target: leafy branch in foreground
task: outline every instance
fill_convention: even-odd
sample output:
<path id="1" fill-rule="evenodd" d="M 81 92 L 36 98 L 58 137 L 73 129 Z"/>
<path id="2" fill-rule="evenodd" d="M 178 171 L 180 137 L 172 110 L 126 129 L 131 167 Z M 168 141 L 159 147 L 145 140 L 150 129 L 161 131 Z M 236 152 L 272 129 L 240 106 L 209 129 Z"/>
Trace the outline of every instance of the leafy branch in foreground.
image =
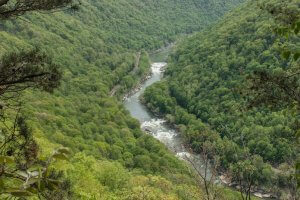
<path id="1" fill-rule="evenodd" d="M 69 153 L 66 148 L 61 148 L 57 150 L 49 157 L 47 161 L 38 160 L 38 146 L 35 141 L 32 134 L 20 112 L 22 101 L 21 95 L 27 88 L 35 89 L 39 89 L 50 92 L 59 86 L 62 75 L 58 67 L 47 54 L 37 49 L 27 51 L 22 51 L 18 53 L 10 53 L 4 56 L 0 62 L 0 155 L 0 196 L 4 198 L 11 196 L 22 197 L 35 195 L 41 198 L 49 199 L 50 196 L 55 196 L 59 197 L 67 195 L 64 191 L 68 191 L 69 183 L 63 180 L 63 174 L 52 169 L 50 167 L 54 160 L 61 159 L 66 160 Z M 67 188 L 63 189 L 62 185 L 68 186 Z"/>
<path id="2" fill-rule="evenodd" d="M 47 54 L 37 49 L 34 50 L 8 53 L 0 61 L 0 155 L 0 198 L 23 197 L 35 195 L 40 199 L 62 199 L 66 196 L 70 196 L 69 190 L 70 184 L 66 181 L 62 181 L 63 177 L 63 173 L 54 171 L 50 166 L 54 160 L 67 160 L 69 152 L 67 148 L 61 148 L 54 151 L 47 161 L 38 160 L 38 146 L 34 139 L 31 131 L 28 127 L 23 117 L 19 116 L 21 102 L 20 97 L 23 91 L 29 88 L 39 89 L 50 92 L 59 86 L 62 75 L 57 66 Z M 0 0 L 0 19 L 7 19 L 20 16 L 30 11 L 53 11 L 71 8 L 74 10 L 78 10 L 78 4 L 73 4 L 74 0 Z"/>
<path id="3" fill-rule="evenodd" d="M 11 53 L 4 56 L 0 63 L 0 96 L 6 93 L 10 93 L 15 92 L 22 91 L 27 88 L 32 87 L 40 88 L 46 91 L 51 92 L 55 88 L 59 86 L 59 81 L 61 77 L 61 73 L 58 69 L 58 67 L 46 53 L 44 53 L 37 49 L 29 51 L 23 51 L 19 53 Z"/>
<path id="4" fill-rule="evenodd" d="M 56 160 L 68 160 L 69 150 L 66 148 L 60 148 L 54 151 L 49 157 L 47 161 L 38 160 L 38 147 L 34 139 L 30 130 L 27 126 L 23 117 L 17 116 L 15 122 L 10 126 L 4 126 L 0 131 L 1 140 L 0 141 L 0 196 L 3 198 L 11 196 L 22 197 L 36 195 L 41 198 L 50 199 L 46 197 L 56 194 L 62 193 L 61 186 L 65 181 L 62 180 L 62 174 L 51 169 L 51 164 Z M 55 190 L 55 193 L 51 192 Z"/>
<path id="5" fill-rule="evenodd" d="M 50 57 L 46 54 L 37 49 L 28 51 L 24 51 L 17 53 L 13 52 L 6 55 L 0 61 L 0 108 L 2 119 L 4 110 L 15 105 L 19 104 L 18 99 L 21 95 L 24 90 L 31 88 L 41 89 L 48 92 L 51 92 L 60 85 L 62 74 L 57 64 L 54 63 Z"/>
<path id="6" fill-rule="evenodd" d="M 63 9 L 68 8 L 75 10 L 79 8 L 77 3 L 74 3 L 74 0 L 0 0 L 0 18 L 5 19 L 11 18 L 12 17 L 16 17 L 25 14 L 26 12 L 33 11 L 50 11 Z"/>

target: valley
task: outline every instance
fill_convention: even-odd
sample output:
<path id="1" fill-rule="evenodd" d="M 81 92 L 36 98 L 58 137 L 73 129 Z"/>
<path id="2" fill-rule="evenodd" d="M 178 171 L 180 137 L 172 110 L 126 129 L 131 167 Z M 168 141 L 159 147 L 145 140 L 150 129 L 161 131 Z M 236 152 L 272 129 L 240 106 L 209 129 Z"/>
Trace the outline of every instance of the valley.
<path id="1" fill-rule="evenodd" d="M 300 128 L 299 107 L 299 53 L 300 8 L 297 0 L 145 0 L 36 0 L 32 1 L 14 0 L 0 0 L 0 199 L 23 199 L 68 200 L 72 199 L 99 200 L 250 200 L 263 195 L 269 199 L 296 200 L 299 196 L 299 132 Z"/>

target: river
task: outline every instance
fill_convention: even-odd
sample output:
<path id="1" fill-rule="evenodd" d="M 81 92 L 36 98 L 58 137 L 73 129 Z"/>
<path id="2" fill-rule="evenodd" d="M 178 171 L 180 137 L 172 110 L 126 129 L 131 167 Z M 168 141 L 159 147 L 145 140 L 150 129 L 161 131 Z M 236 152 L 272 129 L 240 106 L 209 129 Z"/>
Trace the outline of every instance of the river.
<path id="1" fill-rule="evenodd" d="M 155 62 L 151 64 L 151 69 L 152 73 L 151 77 L 142 84 L 137 92 L 128 97 L 124 101 L 124 105 L 131 114 L 131 116 L 135 118 L 140 121 L 141 125 L 141 129 L 150 134 L 161 142 L 172 152 L 180 159 L 184 160 L 188 162 L 192 161 L 196 171 L 200 172 L 202 175 L 206 174 L 206 178 L 208 181 L 211 177 L 211 173 L 208 168 L 205 174 L 205 168 L 203 164 L 203 161 L 200 156 L 192 153 L 187 149 L 184 141 L 179 132 L 171 127 L 167 125 L 166 120 L 158 118 L 151 114 L 147 108 L 140 102 L 139 98 L 141 94 L 145 91 L 145 89 L 154 83 L 161 80 L 163 77 L 163 72 L 168 63 L 164 62 L 160 62 L 165 60 L 170 50 L 169 48 L 165 49 L 154 58 L 153 59 Z M 258 197 L 265 197 L 271 194 L 262 194 L 257 192 L 253 194 Z M 220 183 L 219 177 L 214 177 L 215 183 Z M 228 186 L 228 183 L 222 183 Z"/>
<path id="2" fill-rule="evenodd" d="M 171 128 L 166 125 L 165 120 L 154 117 L 140 101 L 139 96 L 143 93 L 146 88 L 156 82 L 161 80 L 163 76 L 163 68 L 168 64 L 164 62 L 156 62 L 151 65 L 152 74 L 151 78 L 146 81 L 146 82 L 142 84 L 141 88 L 138 92 L 127 98 L 124 102 L 125 107 L 129 110 L 132 116 L 140 121 L 141 125 L 141 128 L 163 143 L 173 152 L 179 157 L 190 154 L 185 150 L 184 146 L 183 141 L 180 137 L 180 134 L 175 130 Z"/>
<path id="3" fill-rule="evenodd" d="M 198 156 L 189 152 L 185 147 L 184 141 L 181 137 L 180 133 L 167 125 L 165 120 L 156 117 L 152 115 L 144 105 L 140 102 L 139 98 L 146 88 L 156 82 L 161 80 L 163 77 L 163 70 L 167 64 L 166 62 L 154 62 L 151 66 L 152 76 L 142 84 L 139 91 L 128 97 L 124 100 L 124 104 L 131 114 L 131 116 L 139 120 L 140 121 L 142 130 L 143 130 L 154 137 L 167 146 L 168 149 L 172 152 L 179 158 L 185 160 L 189 159 L 189 160 L 194 162 L 199 170 L 204 173 L 201 160 Z"/>
<path id="4" fill-rule="evenodd" d="M 171 127 L 166 123 L 166 120 L 158 118 L 151 114 L 147 108 L 141 103 L 139 99 L 140 95 L 144 92 L 147 87 L 158 81 L 162 80 L 163 76 L 163 72 L 167 65 L 166 61 L 169 54 L 171 50 L 173 45 L 171 45 L 154 54 L 151 59 L 153 62 L 151 65 L 151 70 L 152 74 L 150 78 L 145 81 L 139 88 L 137 92 L 125 98 L 124 105 L 131 114 L 131 116 L 135 118 L 140 121 L 141 125 L 141 129 L 150 134 L 155 138 L 161 142 L 172 152 L 180 159 L 187 161 L 188 164 L 193 163 L 193 169 L 202 175 L 206 174 L 205 176 L 207 180 L 210 180 L 212 175 L 208 167 L 205 173 L 205 168 L 202 160 L 200 156 L 193 153 L 186 148 L 185 142 L 178 131 Z M 222 183 L 228 186 L 229 182 L 222 180 L 222 176 L 218 177 L 212 177 L 215 183 Z M 268 193 L 255 192 L 254 196 L 262 198 L 272 196 Z"/>

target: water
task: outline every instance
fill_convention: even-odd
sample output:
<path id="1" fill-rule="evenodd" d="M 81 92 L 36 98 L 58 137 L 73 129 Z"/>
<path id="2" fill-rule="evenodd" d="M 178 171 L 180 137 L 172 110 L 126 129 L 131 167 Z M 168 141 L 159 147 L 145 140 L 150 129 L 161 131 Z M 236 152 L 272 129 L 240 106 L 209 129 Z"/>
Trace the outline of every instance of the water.
<path id="1" fill-rule="evenodd" d="M 136 93 L 131 96 L 128 97 L 124 102 L 125 107 L 129 110 L 132 116 L 137 119 L 141 122 L 141 124 L 148 121 L 151 121 L 153 118 L 145 106 L 141 104 L 139 100 L 139 96 L 143 93 L 146 88 L 156 82 L 161 80 L 163 75 L 162 70 L 164 66 L 168 63 L 163 62 L 159 62 L 157 63 L 153 63 L 151 67 L 152 73 L 152 74 L 151 78 L 146 81 L 146 82 L 142 84 L 141 89 Z"/>
<path id="2" fill-rule="evenodd" d="M 221 184 L 219 177 L 212 176 L 210 165 L 205 171 L 204 163 L 200 156 L 193 153 L 185 147 L 185 143 L 181 136 L 179 132 L 172 128 L 166 125 L 166 120 L 154 117 L 140 101 L 139 97 L 145 90 L 149 86 L 163 78 L 163 68 L 168 64 L 165 62 L 154 62 L 151 67 L 152 73 L 152 77 L 142 84 L 141 89 L 136 93 L 132 95 L 125 99 L 124 103 L 125 107 L 129 110 L 132 116 L 140 121 L 142 130 L 150 134 L 161 142 L 172 152 L 180 159 L 187 161 L 190 164 L 192 161 L 192 167 L 195 171 L 203 176 L 206 174 L 206 179 L 208 180 L 212 179 L 215 184 Z M 165 50 L 160 56 L 161 57 L 156 57 L 155 61 L 159 60 L 163 57 L 165 60 L 166 56 Z M 256 196 L 263 194 L 256 192 Z M 228 186 L 228 183 L 222 183 Z"/>
<path id="3" fill-rule="evenodd" d="M 177 154 L 178 156 L 183 155 L 184 149 L 180 135 L 177 131 L 168 127 L 163 119 L 155 118 L 139 100 L 139 96 L 143 93 L 146 88 L 156 82 L 161 80 L 163 72 L 163 68 L 168 64 L 164 62 L 157 62 L 152 64 L 151 71 L 152 69 L 152 74 L 151 78 L 144 83 L 139 91 L 125 100 L 124 103 L 125 107 L 129 110 L 132 116 L 140 121 L 142 130 L 144 130 L 163 143 L 173 152 Z"/>
<path id="4" fill-rule="evenodd" d="M 125 107 L 128 109 L 132 116 L 140 121 L 142 130 L 143 130 L 154 137 L 167 146 L 169 150 L 173 152 L 177 157 L 184 160 L 188 160 L 193 162 L 199 171 L 204 174 L 203 164 L 199 156 L 192 153 L 185 147 L 184 142 L 179 132 L 172 128 L 167 125 L 165 120 L 154 117 L 140 101 L 139 96 L 143 93 L 146 88 L 156 82 L 161 80 L 163 76 L 163 68 L 168 64 L 164 62 L 156 62 L 151 65 L 152 74 L 151 78 L 146 81 L 146 82 L 142 84 L 141 88 L 138 92 L 127 98 L 124 102 Z M 210 173 L 208 172 L 208 178 L 210 177 Z"/>

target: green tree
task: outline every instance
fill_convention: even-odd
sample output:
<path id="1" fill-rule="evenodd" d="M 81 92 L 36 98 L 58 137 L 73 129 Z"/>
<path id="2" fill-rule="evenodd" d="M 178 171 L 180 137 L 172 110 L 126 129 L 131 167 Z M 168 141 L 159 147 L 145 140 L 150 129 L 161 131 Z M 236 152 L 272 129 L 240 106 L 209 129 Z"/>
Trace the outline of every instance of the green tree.
<path id="1" fill-rule="evenodd" d="M 0 128 L 0 192 L 2 197 L 8 197 L 5 195 L 10 195 L 20 197 L 35 195 L 46 199 L 67 195 L 57 191 L 57 186 L 62 186 L 60 180 L 62 175 L 50 170 L 49 167 L 53 159 L 67 159 L 68 150 L 64 148 L 59 149 L 52 154 L 46 162 L 40 161 L 37 156 L 38 151 L 38 147 L 33 138 L 31 131 L 27 126 L 23 117 L 20 116 L 20 96 L 27 88 L 35 88 L 50 92 L 59 86 L 61 77 L 61 73 L 56 65 L 49 56 L 36 49 L 34 50 L 8 54 L 4 56 L 0 62 L 0 109 L 1 113 L 0 117 L 1 123 Z M 0 0 L 0 18 L 5 19 L 22 15 L 28 11 L 34 11 L 51 10 L 65 7 L 71 3 L 71 0 L 61 1 L 24 1 Z M 67 190 L 69 186 L 65 185 Z M 17 109 L 17 113 L 13 111 Z M 56 192 L 51 191 L 56 190 Z"/>
<path id="2" fill-rule="evenodd" d="M 232 180 L 237 182 L 240 189 L 240 193 L 243 200 L 250 200 L 251 198 L 251 193 L 254 186 L 261 183 L 266 183 L 270 182 L 271 178 L 272 171 L 270 166 L 265 164 L 260 156 L 253 156 L 249 159 L 245 159 L 244 161 L 239 161 L 231 166 Z"/>
<path id="3" fill-rule="evenodd" d="M 16 17 L 25 14 L 26 12 L 33 11 L 51 11 L 59 9 L 64 9 L 68 6 L 69 6 L 74 9 L 78 9 L 77 4 L 72 4 L 75 2 L 72 0 L 25 0 L 27 1 L 19 0 L 0 0 L 0 18 L 5 19 L 11 18 L 12 17 Z"/>
<path id="4" fill-rule="evenodd" d="M 296 45 L 285 44 L 281 46 L 282 57 L 287 60 L 288 64 L 284 70 L 280 70 L 280 73 L 270 73 L 267 69 L 263 69 L 260 71 L 254 71 L 254 74 L 248 77 L 251 83 L 250 92 L 253 96 L 251 101 L 251 106 L 255 106 L 265 104 L 278 108 L 279 107 L 286 106 L 294 110 L 291 112 L 294 117 L 298 118 L 300 107 L 300 86 L 299 82 L 300 74 L 300 69 L 299 60 L 300 56 L 299 41 Z M 260 8 L 271 15 L 276 23 L 273 27 L 274 31 L 281 40 L 286 40 L 286 38 L 296 38 L 299 36 L 300 28 L 300 11 L 299 6 L 296 1 L 286 2 L 288 1 L 272 1 L 270 2 L 263 2 L 259 4 Z M 296 161 L 296 176 L 298 184 L 300 188 L 300 161 Z M 299 136 L 297 136 L 297 143 L 299 146 Z M 300 127 L 296 125 L 300 131 Z"/>

